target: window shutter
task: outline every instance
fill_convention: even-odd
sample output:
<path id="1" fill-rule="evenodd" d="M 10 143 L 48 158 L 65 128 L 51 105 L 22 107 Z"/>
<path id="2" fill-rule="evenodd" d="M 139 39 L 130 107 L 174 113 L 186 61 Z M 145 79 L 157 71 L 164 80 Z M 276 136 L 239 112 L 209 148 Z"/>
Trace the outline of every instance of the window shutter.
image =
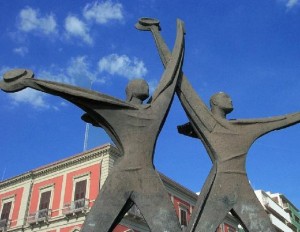
<path id="1" fill-rule="evenodd" d="M 39 210 L 45 209 L 49 209 L 50 199 L 51 195 L 51 191 L 46 191 L 48 192 L 43 192 L 41 195 L 40 201 Z"/>
<path id="2" fill-rule="evenodd" d="M 1 220 L 8 220 L 9 218 L 11 207 L 12 206 L 12 202 L 6 202 L 5 204 L 4 202 L 3 208 L 1 214 Z"/>
<path id="3" fill-rule="evenodd" d="M 186 226 L 187 226 L 187 216 L 186 211 L 181 209 L 180 211 L 181 221 L 181 225 Z"/>
<path id="4" fill-rule="evenodd" d="M 84 199 L 86 195 L 86 192 L 87 180 L 81 180 L 83 181 L 76 182 L 75 191 L 74 197 L 74 201 L 81 199 Z"/>

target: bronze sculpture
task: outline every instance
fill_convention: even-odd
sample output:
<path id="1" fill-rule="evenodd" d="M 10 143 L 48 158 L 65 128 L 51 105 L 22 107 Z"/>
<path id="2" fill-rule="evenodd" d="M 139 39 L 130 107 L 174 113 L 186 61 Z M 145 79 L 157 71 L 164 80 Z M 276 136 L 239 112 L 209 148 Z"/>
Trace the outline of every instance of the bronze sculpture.
<path id="1" fill-rule="evenodd" d="M 149 92 L 147 83 L 143 80 L 134 80 L 126 87 L 127 101 L 123 101 L 100 93 L 64 84 L 34 79 L 31 70 L 15 70 L 8 72 L 4 75 L 4 81 L 0 82 L 0 88 L 7 92 L 16 92 L 28 87 L 64 98 L 82 109 L 86 112 L 82 118 L 96 126 L 102 126 L 110 136 L 123 155 L 108 177 L 100 192 L 98 197 L 85 222 L 81 231 L 86 232 L 105 232 L 112 231 L 129 209 L 135 203 L 143 215 L 151 231 L 157 231 L 180 232 L 180 226 L 170 199 L 153 165 L 153 156 L 156 141 L 168 113 L 174 94 L 183 61 L 184 47 L 184 30 L 182 21 L 177 20 L 177 36 L 171 59 L 167 66 L 160 83 L 148 105 L 141 104 L 148 98 Z"/>
<path id="2" fill-rule="evenodd" d="M 214 232 L 225 217 L 229 211 L 239 218 L 246 231 L 275 231 L 270 221 L 256 197 L 248 181 L 245 165 L 247 152 L 254 141 L 265 134 L 277 129 L 281 129 L 300 122 L 300 113 L 271 118 L 248 120 L 227 120 L 226 117 L 233 109 L 230 97 L 224 93 L 215 94 L 211 99 L 211 112 L 194 90 L 181 70 L 184 51 L 184 27 L 181 21 L 177 21 L 177 36 L 172 55 L 159 32 L 160 28 L 158 19 L 143 18 L 135 25 L 138 29 L 152 32 L 162 61 L 166 69 L 159 85 L 148 104 L 142 104 L 148 97 L 148 84 L 142 79 L 131 81 L 126 89 L 127 100 L 123 101 L 100 93 L 68 85 L 43 80 L 33 79 L 33 73 L 29 70 L 15 70 L 8 72 L 4 75 L 4 81 L 0 82 L 0 88 L 7 92 L 16 92 L 28 87 L 62 97 L 81 108 L 86 112 L 82 117 L 83 120 L 103 129 L 107 132 L 123 155 L 108 177 L 94 205 L 85 222 L 81 231 L 86 232 L 111 232 L 134 203 L 138 206 L 152 232 L 180 232 L 180 227 L 174 209 L 167 193 L 153 165 L 153 159 L 155 143 L 166 118 L 174 95 L 175 89 L 190 122 L 178 127 L 179 132 L 190 137 L 199 138 L 204 145 L 212 161 L 213 166 L 201 192 L 186 231 L 191 232 Z"/>
<path id="3" fill-rule="evenodd" d="M 248 180 L 245 168 L 245 163 L 247 152 L 254 141 L 265 134 L 275 130 L 284 128 L 300 122 L 300 113 L 292 114 L 278 117 L 248 120 L 227 120 L 226 115 L 230 113 L 233 109 L 232 103 L 230 97 L 224 93 L 215 94 L 211 99 L 211 112 L 206 106 L 194 90 L 183 73 L 178 83 L 176 92 L 187 115 L 190 121 L 189 123 L 178 127 L 179 132 L 188 136 L 199 138 L 204 145 L 213 163 L 213 166 L 201 192 L 188 227 L 186 231 L 193 232 L 214 232 L 230 211 L 239 218 L 243 226 L 246 231 L 257 232 L 270 232 L 275 230 L 269 218 L 257 198 Z M 159 32 L 160 28 L 158 21 L 154 19 L 146 18 L 142 18 L 135 26 L 140 30 L 151 31 L 154 37 L 159 53 L 161 59 L 164 66 L 168 64 L 170 57 L 170 52 Z"/>

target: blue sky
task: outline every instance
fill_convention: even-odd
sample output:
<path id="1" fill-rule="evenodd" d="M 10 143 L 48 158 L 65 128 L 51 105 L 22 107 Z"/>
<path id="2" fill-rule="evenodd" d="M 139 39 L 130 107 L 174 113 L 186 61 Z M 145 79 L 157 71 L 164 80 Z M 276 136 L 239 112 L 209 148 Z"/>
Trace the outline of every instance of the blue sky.
<path id="1" fill-rule="evenodd" d="M 1 2 L 0 28 L 1 32 L 0 75 L 11 68 L 25 68 L 32 69 L 38 78 L 58 81 L 89 88 L 92 80 L 92 89 L 120 98 L 125 99 L 125 88 L 128 81 L 135 77 L 144 77 L 154 90 L 163 71 L 151 34 L 138 31 L 133 27 L 139 17 L 153 17 L 160 20 L 163 35 L 169 47 L 173 47 L 176 31 L 176 18 L 180 18 L 185 22 L 186 32 L 186 46 L 183 70 L 195 89 L 207 104 L 211 95 L 220 91 L 227 92 L 232 98 L 235 109 L 228 118 L 251 118 L 272 116 L 300 111 L 300 45 L 300 4 L 297 0 L 229 1 L 177 1 L 140 0 L 120 1 L 39 1 L 11 0 Z M 1 134 L 0 145 L 1 149 L 0 178 L 6 179 L 46 164 L 83 151 L 85 124 L 80 118 L 83 112 L 74 106 L 59 98 L 34 91 L 25 90 L 14 94 L 0 92 Z M 299 149 L 300 125 L 266 135 L 254 144 L 248 154 L 247 165 L 248 176 L 254 188 L 283 193 L 300 209 L 300 173 L 299 169 L 300 155 Z M 177 134 L 176 126 L 185 123 L 187 119 L 176 96 L 169 115 L 157 143 L 155 163 L 157 169 L 195 192 L 199 191 L 212 165 L 200 141 Z M 88 149 L 111 141 L 101 129 L 91 127 L 89 135 Z"/>

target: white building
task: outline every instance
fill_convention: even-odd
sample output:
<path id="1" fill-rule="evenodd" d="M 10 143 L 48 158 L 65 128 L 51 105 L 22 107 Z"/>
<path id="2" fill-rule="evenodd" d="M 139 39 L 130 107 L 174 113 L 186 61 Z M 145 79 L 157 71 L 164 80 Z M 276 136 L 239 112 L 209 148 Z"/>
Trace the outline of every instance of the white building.
<path id="1" fill-rule="evenodd" d="M 299 231 L 295 225 L 293 224 L 291 215 L 287 209 L 286 211 L 287 208 L 283 201 L 281 196 L 284 196 L 281 194 L 273 194 L 270 192 L 266 192 L 262 190 L 256 190 L 255 193 L 265 210 L 268 214 L 273 224 L 278 231 L 279 232 L 295 232 Z"/>

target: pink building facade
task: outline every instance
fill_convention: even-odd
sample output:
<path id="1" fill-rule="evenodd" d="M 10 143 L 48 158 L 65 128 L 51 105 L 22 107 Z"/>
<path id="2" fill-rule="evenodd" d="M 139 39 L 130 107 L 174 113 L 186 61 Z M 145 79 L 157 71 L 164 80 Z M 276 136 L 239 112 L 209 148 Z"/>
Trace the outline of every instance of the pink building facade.
<path id="1" fill-rule="evenodd" d="M 9 231 L 16 231 L 67 232 L 74 232 L 79 231 L 104 182 L 115 162 L 120 156 L 114 146 L 107 144 L 91 150 L 72 156 L 68 158 L 33 170 L 15 177 L 0 182 L 0 232 Z M 167 189 L 176 211 L 179 221 L 183 228 L 187 225 L 197 199 L 197 195 L 169 178 L 161 174 L 161 178 Z M 119 226 L 113 232 L 138 231 L 149 231 L 147 225 L 137 207 L 133 206 L 129 212 L 124 217 Z M 218 230 L 221 232 L 238 231 L 238 222 L 229 214 L 225 221 Z"/>

